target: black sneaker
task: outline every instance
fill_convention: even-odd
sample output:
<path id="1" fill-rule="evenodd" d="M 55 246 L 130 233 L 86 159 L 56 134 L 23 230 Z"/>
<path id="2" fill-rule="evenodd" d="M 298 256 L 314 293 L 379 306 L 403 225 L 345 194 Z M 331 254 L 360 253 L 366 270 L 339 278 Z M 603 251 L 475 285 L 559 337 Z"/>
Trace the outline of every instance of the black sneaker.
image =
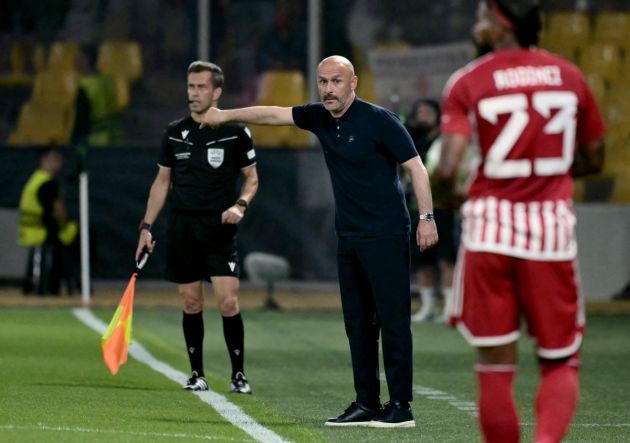
<path id="1" fill-rule="evenodd" d="M 373 409 L 354 401 L 342 414 L 337 417 L 328 419 L 325 423 L 326 426 L 368 426 L 380 410 L 377 408 Z"/>
<path id="2" fill-rule="evenodd" d="M 384 408 L 380 410 L 378 414 L 373 418 L 369 424 L 370 427 L 385 428 L 415 427 L 415 421 L 408 402 L 391 401 L 385 404 Z"/>
<path id="3" fill-rule="evenodd" d="M 191 378 L 189 378 L 186 384 L 183 388 L 186 390 L 197 391 L 208 391 L 208 385 L 206 379 L 202 376 L 198 375 L 197 371 L 193 371 Z"/>
<path id="4" fill-rule="evenodd" d="M 230 391 L 234 393 L 249 394 L 253 393 L 247 379 L 242 372 L 237 372 L 231 380 L 230 387 Z"/>

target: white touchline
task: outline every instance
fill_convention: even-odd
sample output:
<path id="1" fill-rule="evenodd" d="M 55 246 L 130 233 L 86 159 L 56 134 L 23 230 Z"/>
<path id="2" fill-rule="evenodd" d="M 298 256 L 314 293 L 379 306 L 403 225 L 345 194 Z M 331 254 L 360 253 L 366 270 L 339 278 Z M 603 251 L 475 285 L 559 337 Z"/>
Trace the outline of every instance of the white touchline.
<path id="1" fill-rule="evenodd" d="M 246 414 L 236 405 L 227 400 L 223 395 L 208 390 L 191 392 L 196 395 L 204 402 L 210 405 L 225 419 L 251 436 L 256 440 L 263 443 L 282 443 L 287 441 L 269 429 L 259 424 L 252 418 Z M 186 375 L 154 357 L 141 345 L 134 340 L 129 348 L 129 355 L 182 386 L 188 380 Z M 81 308 L 74 308 L 73 313 L 78 319 L 101 335 L 105 332 L 107 325 L 95 316 L 89 309 Z"/>
<path id="2" fill-rule="evenodd" d="M 189 439 L 208 440 L 215 440 L 241 442 L 247 442 L 252 440 L 239 439 L 214 436 L 190 434 L 184 433 L 169 433 L 151 432 L 125 431 L 110 429 L 98 429 L 77 427 L 51 426 L 39 423 L 36 425 L 29 426 L 21 425 L 0 425 L 0 430 L 22 430 L 29 431 L 36 430 L 60 432 L 92 433 L 97 434 L 106 434 L 129 435 L 139 436 L 160 437 Z"/>

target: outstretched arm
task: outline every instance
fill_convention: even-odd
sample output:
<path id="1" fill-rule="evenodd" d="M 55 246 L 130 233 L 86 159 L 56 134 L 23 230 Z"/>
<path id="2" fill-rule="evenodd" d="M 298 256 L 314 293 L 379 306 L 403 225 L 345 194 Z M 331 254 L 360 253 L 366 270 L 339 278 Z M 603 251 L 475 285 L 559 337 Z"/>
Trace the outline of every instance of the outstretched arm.
<path id="1" fill-rule="evenodd" d="M 211 108 L 204 114 L 200 127 L 208 126 L 215 127 L 225 123 L 234 122 L 239 122 L 248 124 L 269 125 L 278 126 L 294 124 L 291 107 L 265 106 L 254 106 L 251 107 L 223 110 L 216 108 Z"/>
<path id="2" fill-rule="evenodd" d="M 160 165 L 158 173 L 151 187 L 144 218 L 144 222 L 152 225 L 156 220 L 166 201 L 170 187 L 171 179 L 171 169 Z M 141 254 L 142 249 L 146 247 L 149 252 L 153 252 L 155 243 L 153 240 L 151 232 L 146 229 L 142 229 L 140 233 L 135 257 L 137 262 Z"/>

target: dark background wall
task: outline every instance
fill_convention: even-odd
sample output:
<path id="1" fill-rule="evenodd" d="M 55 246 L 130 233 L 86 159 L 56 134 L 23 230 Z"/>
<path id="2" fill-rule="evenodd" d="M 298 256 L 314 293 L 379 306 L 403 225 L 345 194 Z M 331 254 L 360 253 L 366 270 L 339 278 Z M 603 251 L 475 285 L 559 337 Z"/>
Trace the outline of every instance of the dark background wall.
<path id="1" fill-rule="evenodd" d="M 336 278 L 334 223 L 334 208 L 329 180 L 319 149 L 258 149 L 257 153 L 260 188 L 255 200 L 239 228 L 239 251 L 242 260 L 251 250 L 276 254 L 288 258 L 292 268 L 291 278 L 301 280 L 328 280 Z M 137 242 L 137 226 L 144 213 L 149 189 L 157 171 L 157 151 L 153 149 L 117 147 L 89 150 L 86 163 L 89 172 L 90 238 L 92 276 L 98 279 L 124 279 L 133 268 L 133 256 Z M 22 187 L 37 165 L 37 149 L 0 147 L 0 207 L 17 208 Z M 80 156 L 76 150 L 68 148 L 62 150 L 65 158 L 65 169 L 61 179 L 69 212 L 74 218 L 78 218 L 78 176 Z M 158 244 L 150 265 L 144 272 L 147 277 L 161 278 L 164 269 L 165 235 L 168 206 L 156 223 L 153 232 Z"/>

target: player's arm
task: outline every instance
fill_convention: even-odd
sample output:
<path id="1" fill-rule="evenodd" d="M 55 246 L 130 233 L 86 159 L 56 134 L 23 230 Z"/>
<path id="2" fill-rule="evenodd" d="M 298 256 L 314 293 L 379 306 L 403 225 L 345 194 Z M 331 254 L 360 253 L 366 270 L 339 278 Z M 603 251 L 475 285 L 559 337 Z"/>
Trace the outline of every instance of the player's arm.
<path id="1" fill-rule="evenodd" d="M 202 118 L 202 122 L 200 127 L 209 126 L 214 127 L 231 122 L 238 122 L 247 124 L 270 125 L 277 126 L 290 125 L 294 125 L 294 122 L 291 107 L 266 106 L 255 106 L 251 107 L 224 110 L 213 108 L 208 109 Z"/>
<path id="2" fill-rule="evenodd" d="M 603 139 L 601 138 L 591 142 L 579 144 L 576 150 L 572 171 L 573 176 L 576 177 L 591 174 L 595 174 L 601 172 L 604 163 L 605 153 L 605 147 Z"/>
<path id="3" fill-rule="evenodd" d="M 442 146 L 440 158 L 433 174 L 432 179 L 436 182 L 452 182 L 456 175 L 459 165 L 464 157 L 465 152 L 468 146 L 469 140 L 464 134 L 446 134 L 442 135 Z"/>
<path id="4" fill-rule="evenodd" d="M 150 190 L 146 211 L 143 219 L 143 223 L 153 225 L 159 214 L 166 202 L 170 188 L 171 182 L 171 168 L 165 167 L 160 165 L 159 170 Z M 138 260 L 144 247 L 152 252 L 155 246 L 150 229 L 141 229 L 137 248 L 135 256 L 136 260 Z"/>
<path id="5" fill-rule="evenodd" d="M 428 174 L 424 165 L 418 154 L 400 165 L 405 169 L 410 178 L 413 189 L 418 205 L 420 216 L 424 214 L 433 214 L 433 208 L 432 197 Z M 422 252 L 437 243 L 438 239 L 437 229 L 433 218 L 429 220 L 420 219 L 416 233 L 416 242 Z"/>
<path id="6" fill-rule="evenodd" d="M 241 175 L 243 178 L 243 182 L 238 201 L 245 200 L 245 206 L 236 203 L 222 213 L 222 223 L 227 224 L 236 224 L 240 222 L 253 199 L 258 189 L 258 178 L 256 164 L 241 169 Z"/>

